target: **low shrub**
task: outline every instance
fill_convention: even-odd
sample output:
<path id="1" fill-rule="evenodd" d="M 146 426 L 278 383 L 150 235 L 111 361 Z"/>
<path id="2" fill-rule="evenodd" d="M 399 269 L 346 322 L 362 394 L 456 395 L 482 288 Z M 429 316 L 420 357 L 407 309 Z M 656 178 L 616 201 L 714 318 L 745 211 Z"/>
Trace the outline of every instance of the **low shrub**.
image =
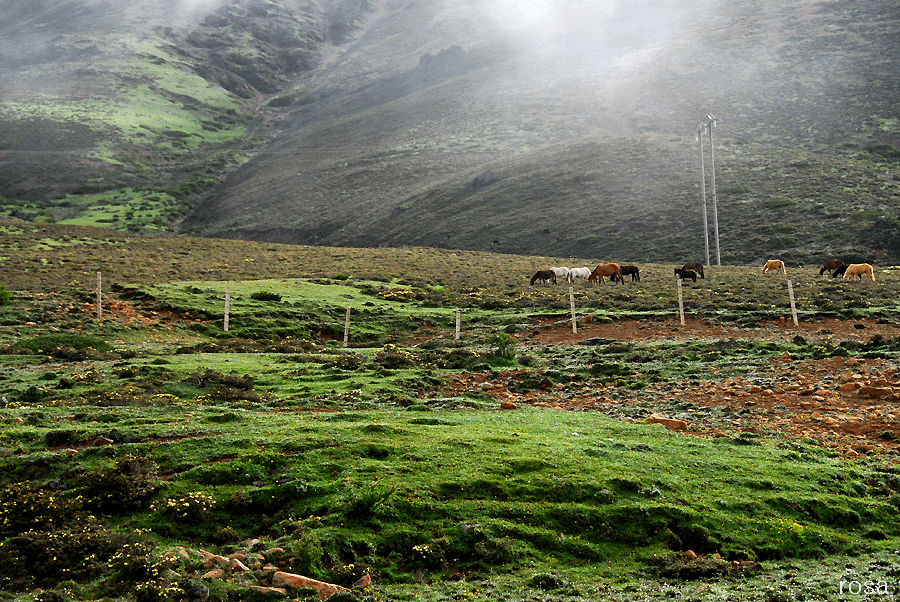
<path id="1" fill-rule="evenodd" d="M 251 293 L 250 298 L 257 301 L 278 302 L 282 301 L 282 296 L 280 294 L 267 291 L 258 291 Z"/>
<path id="2" fill-rule="evenodd" d="M 82 477 L 82 494 L 85 500 L 85 505 L 103 513 L 119 513 L 131 511 L 139 507 L 162 487 L 156 475 L 157 465 L 152 461 L 143 457 L 130 454 L 117 459 L 112 467 L 99 469 Z"/>

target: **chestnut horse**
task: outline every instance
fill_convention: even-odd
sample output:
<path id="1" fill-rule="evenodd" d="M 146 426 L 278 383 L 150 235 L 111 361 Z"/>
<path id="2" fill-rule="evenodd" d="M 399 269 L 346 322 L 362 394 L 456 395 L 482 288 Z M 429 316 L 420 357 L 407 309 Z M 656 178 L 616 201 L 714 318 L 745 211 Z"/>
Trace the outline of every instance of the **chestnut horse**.
<path id="1" fill-rule="evenodd" d="M 820 270 L 819 275 L 822 276 L 826 270 L 831 274 L 835 270 L 839 268 L 847 265 L 843 261 L 839 260 L 828 260 Z"/>
<path id="2" fill-rule="evenodd" d="M 619 264 L 616 263 L 598 264 L 588 278 L 588 283 L 593 283 L 595 279 L 599 278 L 600 282 L 603 282 L 603 277 L 608 276 L 612 282 L 619 282 L 624 284 Z"/>
<path id="3" fill-rule="evenodd" d="M 767 273 L 771 271 L 780 271 L 786 274 L 786 270 L 783 261 L 776 259 L 769 259 L 763 267 L 762 270 L 763 273 Z"/>
<path id="4" fill-rule="evenodd" d="M 867 263 L 863 264 L 851 264 L 847 267 L 843 277 L 846 280 L 861 280 L 863 275 L 865 275 L 875 283 L 875 279 L 872 266 Z"/>

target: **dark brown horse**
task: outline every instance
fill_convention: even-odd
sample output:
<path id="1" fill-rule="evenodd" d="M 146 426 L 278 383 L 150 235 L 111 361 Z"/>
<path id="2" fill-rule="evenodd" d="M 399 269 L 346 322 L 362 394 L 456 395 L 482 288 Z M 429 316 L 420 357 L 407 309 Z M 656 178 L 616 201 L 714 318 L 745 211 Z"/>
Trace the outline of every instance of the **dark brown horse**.
<path id="1" fill-rule="evenodd" d="M 697 280 L 697 272 L 692 269 L 678 268 L 674 268 L 674 274 L 679 277 L 682 281 L 686 279 L 690 279 L 694 282 L 698 281 Z"/>
<path id="2" fill-rule="evenodd" d="M 623 277 L 629 275 L 632 277 L 632 281 L 636 281 L 640 282 L 640 276 L 638 267 L 633 265 L 623 265 L 619 267 Z"/>
<path id="3" fill-rule="evenodd" d="M 619 282 L 624 284 L 624 280 L 622 276 L 619 264 L 615 263 L 609 263 L 605 264 L 599 264 L 592 272 L 588 278 L 588 283 L 593 283 L 595 279 L 599 279 L 602 283 L 604 277 L 609 277 L 612 282 Z"/>
<path id="4" fill-rule="evenodd" d="M 819 275 L 822 276 L 827 270 L 831 275 L 836 269 L 847 266 L 847 264 L 840 260 L 828 260 L 820 270 Z"/>
<path id="5" fill-rule="evenodd" d="M 705 279 L 704 271 L 702 263 L 696 262 L 687 263 L 682 266 L 682 269 L 687 270 L 693 270 L 698 275 L 702 278 Z"/>
<path id="6" fill-rule="evenodd" d="M 552 270 L 538 270 L 531 279 L 530 284 L 534 285 L 536 281 L 540 281 L 544 283 L 551 282 L 555 284 L 557 283 L 557 278 L 556 273 Z"/>

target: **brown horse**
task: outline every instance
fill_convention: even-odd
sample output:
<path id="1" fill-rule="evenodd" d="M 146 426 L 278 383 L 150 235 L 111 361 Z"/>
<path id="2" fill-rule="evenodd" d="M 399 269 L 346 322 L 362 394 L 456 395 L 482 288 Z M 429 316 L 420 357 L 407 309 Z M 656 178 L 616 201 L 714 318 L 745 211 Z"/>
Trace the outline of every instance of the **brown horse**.
<path id="1" fill-rule="evenodd" d="M 608 276 L 612 282 L 619 282 L 624 285 L 624 281 L 619 264 L 616 263 L 598 264 L 588 278 L 588 283 L 593 283 L 595 279 L 599 279 L 602 283 L 604 277 Z"/>
<path id="2" fill-rule="evenodd" d="M 869 264 L 865 263 L 863 264 L 851 264 L 847 267 L 843 277 L 844 280 L 861 280 L 863 275 L 865 275 L 875 283 L 875 279 L 872 266 Z"/>
<path id="3" fill-rule="evenodd" d="M 551 282 L 555 284 L 557 283 L 557 278 L 556 273 L 552 270 L 538 270 L 531 279 L 530 283 L 533 287 L 536 281 L 540 281 L 544 283 Z"/>
<path id="4" fill-rule="evenodd" d="M 701 278 L 705 279 L 704 271 L 702 263 L 697 262 L 693 262 L 691 263 L 687 263 L 682 266 L 682 269 L 687 270 L 693 270 Z"/>
<path id="5" fill-rule="evenodd" d="M 843 261 L 839 260 L 828 260 L 820 270 L 819 275 L 821 276 L 827 271 L 831 274 L 835 270 L 842 267 L 847 265 Z"/>
<path id="6" fill-rule="evenodd" d="M 631 275 L 632 281 L 636 281 L 640 282 L 640 278 L 639 269 L 637 266 L 629 265 L 621 265 L 620 268 L 622 276 Z"/>

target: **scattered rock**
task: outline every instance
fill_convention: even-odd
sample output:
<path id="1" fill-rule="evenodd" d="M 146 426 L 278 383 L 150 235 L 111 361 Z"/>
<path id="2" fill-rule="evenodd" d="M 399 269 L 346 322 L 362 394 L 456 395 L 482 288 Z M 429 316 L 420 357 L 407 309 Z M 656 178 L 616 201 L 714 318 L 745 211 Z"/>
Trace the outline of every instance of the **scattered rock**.
<path id="1" fill-rule="evenodd" d="M 280 571 L 273 574 L 272 583 L 272 587 L 308 588 L 312 588 L 319 591 L 319 599 L 324 599 L 340 591 L 349 591 L 347 588 L 334 584 L 327 583 L 303 576 Z"/>
<path id="2" fill-rule="evenodd" d="M 287 593 L 286 589 L 282 588 L 262 586 L 251 586 L 250 591 L 258 594 L 265 595 L 273 597 L 286 597 Z"/>

